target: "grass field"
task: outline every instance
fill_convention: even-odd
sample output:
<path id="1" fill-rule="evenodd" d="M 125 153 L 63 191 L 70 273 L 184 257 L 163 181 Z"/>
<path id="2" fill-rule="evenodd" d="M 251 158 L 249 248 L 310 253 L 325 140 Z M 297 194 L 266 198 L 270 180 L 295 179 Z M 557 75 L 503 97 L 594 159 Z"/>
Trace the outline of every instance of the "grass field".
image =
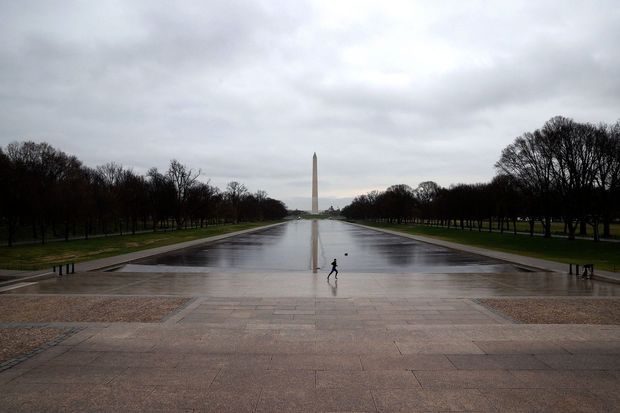
<path id="1" fill-rule="evenodd" d="M 554 238 L 548 239 L 538 236 L 519 235 L 482 232 L 432 227 L 420 225 L 404 224 L 392 224 L 368 222 L 360 222 L 366 225 L 394 230 L 411 234 L 427 236 L 453 242 L 522 255 L 566 263 L 593 263 L 597 269 L 620 272 L 620 243 L 610 242 L 594 242 L 590 240 L 576 240 L 572 241 L 562 238 Z"/>
<path id="2" fill-rule="evenodd" d="M 0 268 L 16 270 L 34 270 L 47 268 L 60 263 L 85 261 L 102 258 L 188 241 L 267 225 L 275 222 L 261 222 L 212 226 L 207 228 L 182 230 L 167 232 L 160 232 L 131 235 L 119 235 L 100 238 L 93 238 L 89 240 L 76 240 L 65 242 L 54 242 L 42 245 L 21 245 L 10 247 L 0 247 Z"/>

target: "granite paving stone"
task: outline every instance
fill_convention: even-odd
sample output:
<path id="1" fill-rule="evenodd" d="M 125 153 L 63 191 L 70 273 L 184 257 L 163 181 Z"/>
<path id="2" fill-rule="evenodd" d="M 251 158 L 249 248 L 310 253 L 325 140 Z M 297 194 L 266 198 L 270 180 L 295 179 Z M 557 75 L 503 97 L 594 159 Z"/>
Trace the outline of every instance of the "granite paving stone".
<path id="1" fill-rule="evenodd" d="M 70 350 L 51 359 L 44 364 L 50 366 L 81 366 L 92 365 L 95 360 L 103 355 L 109 354 L 104 352 L 86 351 L 74 351 Z M 117 352 L 112 354 L 118 354 Z M 132 353 L 134 355 L 138 353 Z"/>
<path id="2" fill-rule="evenodd" d="M 614 411 L 614 407 L 617 411 L 617 406 L 620 406 L 620 391 L 617 389 L 598 388 L 596 389 L 589 389 L 590 394 L 592 394 L 605 403 L 609 407 L 609 411 Z"/>
<path id="3" fill-rule="evenodd" d="M 396 341 L 397 347 L 402 354 L 483 354 L 483 351 L 471 341 L 402 341 Z"/>
<path id="4" fill-rule="evenodd" d="M 333 341 L 316 341 L 316 350 L 317 354 L 372 354 L 399 355 L 400 353 L 394 342 L 379 341 L 355 341 L 347 342 Z"/>
<path id="5" fill-rule="evenodd" d="M 74 399 L 68 409 L 69 411 L 82 412 L 102 412 L 121 411 L 134 412 L 145 411 L 148 405 L 147 403 L 154 391 L 155 387 L 148 385 L 138 385 L 123 383 L 117 385 L 101 385 L 95 386 L 85 393 L 80 395 L 81 397 Z"/>
<path id="6" fill-rule="evenodd" d="M 316 394 L 316 410 L 323 412 L 376 412 L 376 407 L 370 390 L 365 389 L 351 388 L 329 389 L 317 389 Z"/>
<path id="7" fill-rule="evenodd" d="M 233 391 L 223 390 L 210 390 L 205 393 L 205 405 L 203 409 L 199 409 L 199 411 L 225 413 L 245 413 L 254 412 L 258 404 L 261 391 L 258 389 L 252 388 L 238 389 Z"/>
<path id="8" fill-rule="evenodd" d="M 582 389 L 558 389 L 553 391 L 557 398 L 551 409 L 555 411 L 572 412 L 576 412 L 576 411 L 588 413 L 609 412 L 618 411 L 619 408 L 617 404 L 609 403 L 609 399 L 600 398 L 595 394 L 588 390 Z"/>
<path id="9" fill-rule="evenodd" d="M 144 412 L 174 412 L 181 411 L 185 412 L 194 411 L 200 411 L 204 409 L 207 404 L 207 392 L 201 387 L 167 385 L 158 385 L 154 387 L 152 392 L 142 401 L 141 406 Z"/>
<path id="10" fill-rule="evenodd" d="M 419 383 L 411 371 L 401 370 L 375 370 L 373 371 L 317 371 L 316 376 L 316 385 L 317 389 L 330 388 L 346 388 L 355 387 L 363 389 L 390 389 L 413 388 L 421 388 Z"/>
<path id="11" fill-rule="evenodd" d="M 255 412 L 316 412 L 317 396 L 315 389 L 292 389 L 284 388 L 276 390 L 264 390 L 261 392 L 260 399 L 256 408 Z"/>
<path id="12" fill-rule="evenodd" d="M 617 377 L 607 371 L 591 370 L 514 370 L 510 373 L 517 378 L 523 385 L 523 387 L 532 388 L 546 388 L 595 389 L 620 390 L 620 382 Z"/>
<path id="13" fill-rule="evenodd" d="M 168 354 L 164 357 L 158 353 L 142 353 L 120 352 L 97 352 L 98 356 L 89 363 L 89 367 L 116 366 L 151 368 L 175 368 L 180 364 L 184 357 L 182 354 Z M 70 352 L 66 354 L 66 358 L 70 358 L 75 353 L 79 356 L 80 352 Z"/>
<path id="14" fill-rule="evenodd" d="M 445 355 L 432 354 L 399 355 L 393 356 L 377 355 L 373 354 L 371 355 L 361 355 L 360 358 L 364 370 L 455 370 L 454 366 Z"/>
<path id="15" fill-rule="evenodd" d="M 461 389 L 482 388 L 519 388 L 523 387 L 522 382 L 508 371 L 502 370 L 457 370 L 453 371 L 413 371 L 423 388 L 457 388 Z"/>
<path id="16" fill-rule="evenodd" d="M 583 340 L 579 341 L 559 341 L 557 344 L 571 354 L 615 354 L 620 355 L 620 341 L 600 341 Z"/>
<path id="17" fill-rule="evenodd" d="M 457 369 L 464 370 L 486 370 L 509 369 L 516 370 L 549 369 L 549 366 L 539 360 L 532 355 L 491 355 L 486 354 L 482 355 L 448 355 L 448 359 L 452 362 Z"/>
<path id="18" fill-rule="evenodd" d="M 426 402 L 425 398 L 422 391 L 414 391 L 410 389 L 379 389 L 371 391 L 378 412 L 396 412 L 409 413 L 428 412 L 432 411 L 430 407 Z"/>
<path id="19" fill-rule="evenodd" d="M 88 394 L 93 385 L 84 383 L 78 384 L 37 384 L 33 383 L 26 386 L 19 384 L 7 385 L 3 386 L 0 395 L 0 412 L 12 413 L 17 412 L 58 412 L 75 411 L 72 407 L 74 404 L 82 401 L 85 394 Z"/>
<path id="20" fill-rule="evenodd" d="M 212 383 L 209 390 L 228 390 L 232 391 L 237 389 L 262 388 L 273 390 L 290 389 L 314 389 L 316 380 L 315 371 L 311 370 L 230 370 L 222 369 Z"/>
<path id="21" fill-rule="evenodd" d="M 555 405 L 559 402 L 559 395 L 547 389 L 537 389 L 509 388 L 505 389 L 495 388 L 481 388 L 480 391 L 485 398 L 490 404 L 494 411 L 512 413 L 533 412 L 565 412 L 566 410 L 555 409 Z"/>
<path id="22" fill-rule="evenodd" d="M 271 369 L 290 370 L 298 369 L 315 370 L 362 370 L 362 367 L 359 356 L 349 355 L 281 355 L 277 354 L 272 356 L 271 365 Z"/>
<path id="23" fill-rule="evenodd" d="M 118 385 L 129 384 L 135 385 L 142 384 L 165 386 L 163 385 L 182 386 L 190 386 L 205 389 L 210 386 L 219 372 L 219 370 L 209 370 L 194 368 L 155 368 L 135 367 L 126 369 L 120 374 L 114 377 L 110 384 Z"/>
<path id="24" fill-rule="evenodd" d="M 108 367 L 95 367 L 87 369 L 81 366 L 49 366 L 29 370 L 12 381 L 23 385 L 36 384 L 66 384 L 70 383 L 79 384 L 105 384 L 110 382 L 124 372 L 127 368 L 118 366 Z"/>
<path id="25" fill-rule="evenodd" d="M 462 411 L 488 412 L 493 411 L 490 404 L 482 394 L 477 389 L 453 390 L 423 390 L 422 389 L 413 391 L 407 390 L 373 390 L 372 393 L 379 412 L 464 412 Z"/>
<path id="26" fill-rule="evenodd" d="M 568 355 L 546 354 L 543 354 L 534 356 L 554 369 L 561 370 L 616 370 L 620 369 L 620 355 L 600 354 L 586 354 Z"/>
<path id="27" fill-rule="evenodd" d="M 179 364 L 178 368 L 197 368 L 211 370 L 228 369 L 241 370 L 250 369 L 248 370 L 268 369 L 271 365 L 271 355 L 241 354 L 232 353 L 228 354 L 190 354 L 183 354 L 183 358 Z"/>
<path id="28" fill-rule="evenodd" d="M 512 340 L 508 341 L 477 341 L 473 342 L 486 354 L 567 354 L 567 351 L 560 344 L 555 342 L 535 341 L 527 341 Z"/>

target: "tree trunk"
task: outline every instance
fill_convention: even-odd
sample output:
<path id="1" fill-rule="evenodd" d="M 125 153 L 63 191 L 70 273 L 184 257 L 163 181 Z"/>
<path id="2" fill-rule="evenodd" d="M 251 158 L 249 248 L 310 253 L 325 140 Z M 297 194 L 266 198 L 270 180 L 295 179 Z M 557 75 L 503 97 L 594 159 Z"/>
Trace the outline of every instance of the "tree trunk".
<path id="1" fill-rule="evenodd" d="M 585 219 L 581 219 L 583 220 L 580 220 L 580 226 L 579 235 L 582 236 L 586 236 L 587 234 L 586 222 Z"/>
<path id="2" fill-rule="evenodd" d="M 8 222 L 8 236 L 7 243 L 9 247 L 12 247 L 14 242 L 15 230 L 15 226 L 13 217 L 9 217 Z"/>
<path id="3" fill-rule="evenodd" d="M 608 238 L 612 237 L 611 236 L 610 229 L 610 221 L 609 217 L 604 217 L 603 220 L 603 237 Z"/>
<path id="4" fill-rule="evenodd" d="M 596 221 L 593 224 L 593 239 L 595 242 L 599 242 L 600 241 L 599 228 L 599 224 L 598 220 L 594 220 Z"/>
<path id="5" fill-rule="evenodd" d="M 565 223 L 568 228 L 568 240 L 575 240 L 576 226 L 577 225 L 573 223 L 571 219 L 569 222 L 565 222 Z"/>
<path id="6" fill-rule="evenodd" d="M 544 231 L 544 238 L 551 238 L 551 220 L 550 216 L 545 216 L 543 221 Z"/>

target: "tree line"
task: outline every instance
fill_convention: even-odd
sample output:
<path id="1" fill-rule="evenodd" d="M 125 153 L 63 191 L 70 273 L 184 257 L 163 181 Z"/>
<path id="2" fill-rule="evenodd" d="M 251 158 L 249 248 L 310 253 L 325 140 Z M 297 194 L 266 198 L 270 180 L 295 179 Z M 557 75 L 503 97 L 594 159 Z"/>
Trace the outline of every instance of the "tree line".
<path id="1" fill-rule="evenodd" d="M 0 150 L 0 233 L 4 232 L 6 241 L 9 246 L 20 240 L 36 240 L 44 244 L 50 237 L 59 238 L 82 237 L 86 239 L 95 234 L 128 233 L 134 234 L 138 231 L 203 227 L 213 224 L 280 219 L 287 215 L 286 207 L 281 201 L 268 197 L 266 192 L 260 190 L 253 194 L 241 183 L 232 180 L 223 191 L 207 182 L 200 182 L 201 171 L 187 166 L 173 159 L 165 172 L 152 167 L 144 176 L 113 162 L 90 169 L 76 157 L 65 153 L 48 144 L 28 141 L 11 143 Z"/>
<path id="2" fill-rule="evenodd" d="M 392 222 L 416 222 L 434 225 L 482 230 L 510 230 L 517 233 L 517 221 L 526 221 L 529 225 L 529 233 L 533 236 L 535 223 L 541 222 L 545 237 L 551 237 L 551 222 L 562 221 L 569 240 L 578 235 L 585 235 L 590 226 L 595 242 L 602 237 L 611 237 L 610 224 L 620 217 L 620 120 L 613 124 L 580 123 L 566 117 L 556 116 L 547 121 L 540 129 L 522 134 L 503 150 L 495 166 L 497 174 L 490 182 L 470 184 L 453 184 L 446 189 L 431 181 L 421 183 L 414 189 L 404 184 L 390 186 L 384 191 L 374 191 L 357 197 L 341 211 L 347 219 L 378 220 Z"/>

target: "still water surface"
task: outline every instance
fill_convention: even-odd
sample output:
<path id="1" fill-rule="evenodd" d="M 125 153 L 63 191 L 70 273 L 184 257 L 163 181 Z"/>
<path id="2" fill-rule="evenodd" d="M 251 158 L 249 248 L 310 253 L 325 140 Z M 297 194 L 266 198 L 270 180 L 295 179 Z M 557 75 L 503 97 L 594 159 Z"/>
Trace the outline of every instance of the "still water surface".
<path id="1" fill-rule="evenodd" d="M 196 247 L 172 252 L 164 255 L 138 260 L 124 267 L 119 271 L 180 272 L 227 271 L 236 272 L 329 271 L 331 261 L 337 257 L 339 271 L 346 272 L 383 273 L 433 273 L 510 272 L 519 271 L 513 265 L 481 256 L 460 252 L 398 236 L 367 229 L 334 220 L 298 220 L 263 230 Z"/>

